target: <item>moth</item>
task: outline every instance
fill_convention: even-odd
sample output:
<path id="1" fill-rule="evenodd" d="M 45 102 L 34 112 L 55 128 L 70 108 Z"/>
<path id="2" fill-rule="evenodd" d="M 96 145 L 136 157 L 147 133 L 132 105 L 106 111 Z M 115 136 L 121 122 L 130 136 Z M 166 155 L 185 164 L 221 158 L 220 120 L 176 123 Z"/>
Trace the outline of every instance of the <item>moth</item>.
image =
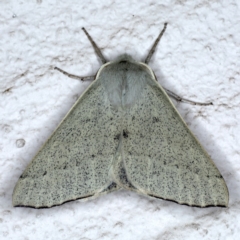
<path id="1" fill-rule="evenodd" d="M 183 101 L 188 101 L 180 98 L 170 91 L 165 91 L 159 84 L 151 68 L 147 65 L 151 58 L 167 26 L 166 22 L 144 62 L 138 62 L 125 53 L 113 61 L 107 62 L 100 50 L 87 31 L 83 29 L 103 64 L 97 73 L 95 79 L 73 106 L 52 135 L 46 142 L 20 177 L 13 192 L 13 205 L 39 208 L 56 206 L 72 200 L 93 198 L 123 188 L 148 196 L 173 201 L 180 204 L 200 207 L 217 206 L 226 207 L 229 201 L 228 190 L 224 180 L 214 163 L 187 126 L 169 98 L 168 94 Z M 86 78 L 78 77 L 56 68 L 68 76 L 86 80 Z"/>

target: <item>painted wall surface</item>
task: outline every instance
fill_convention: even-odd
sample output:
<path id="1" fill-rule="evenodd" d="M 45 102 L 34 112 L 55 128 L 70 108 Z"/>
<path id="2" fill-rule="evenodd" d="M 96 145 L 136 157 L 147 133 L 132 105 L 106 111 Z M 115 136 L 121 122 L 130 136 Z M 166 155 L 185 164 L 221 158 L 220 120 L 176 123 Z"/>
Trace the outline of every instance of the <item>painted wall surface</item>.
<path id="1" fill-rule="evenodd" d="M 143 240 L 152 239 L 202 239 L 239 239 L 240 229 L 240 116 L 239 112 L 240 102 L 240 72 L 239 68 L 240 50 L 240 2 L 235 0 L 204 1 L 200 0 L 135 1 L 114 0 L 100 1 L 96 0 L 86 1 L 56 1 L 52 0 L 24 1 L 10 0 L 0 2 L 0 239 L 76 239 L 80 240 L 111 239 Z M 164 22 L 168 22 L 168 27 L 153 58 L 149 64 L 154 71 L 160 84 L 181 96 L 192 100 L 204 102 L 212 101 L 214 106 L 197 106 L 173 101 L 183 118 L 209 154 L 222 174 L 229 188 L 230 200 L 228 208 L 208 208 L 204 209 L 189 207 L 166 201 L 144 197 L 132 192 L 122 190 L 85 202 L 74 201 L 49 209 L 12 208 L 12 193 L 17 180 L 33 157 L 77 99 L 90 83 L 71 79 L 53 69 L 54 65 L 74 74 L 82 76 L 95 75 L 101 64 L 89 42 L 81 28 L 84 27 L 89 31 L 107 59 L 112 60 L 121 54 L 127 53 L 140 61 L 144 60 L 153 42 L 163 27 Z"/>

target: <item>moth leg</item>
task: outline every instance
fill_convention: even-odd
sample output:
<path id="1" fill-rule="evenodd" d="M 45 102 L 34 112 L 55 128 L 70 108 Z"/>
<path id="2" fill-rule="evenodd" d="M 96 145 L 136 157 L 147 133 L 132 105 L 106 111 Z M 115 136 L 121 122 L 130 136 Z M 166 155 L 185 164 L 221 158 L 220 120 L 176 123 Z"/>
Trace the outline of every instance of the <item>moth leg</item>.
<path id="1" fill-rule="evenodd" d="M 204 106 L 213 105 L 213 103 L 211 102 L 201 103 L 203 102 L 197 102 L 183 98 L 179 96 L 171 91 L 165 88 L 164 89 L 168 95 L 178 101 L 188 103 L 194 105 L 199 105 Z"/>
<path id="2" fill-rule="evenodd" d="M 53 68 L 59 71 L 70 78 L 71 78 L 83 81 L 93 81 L 95 77 L 96 76 L 89 76 L 83 77 L 71 74 L 57 67 L 55 67 Z"/>

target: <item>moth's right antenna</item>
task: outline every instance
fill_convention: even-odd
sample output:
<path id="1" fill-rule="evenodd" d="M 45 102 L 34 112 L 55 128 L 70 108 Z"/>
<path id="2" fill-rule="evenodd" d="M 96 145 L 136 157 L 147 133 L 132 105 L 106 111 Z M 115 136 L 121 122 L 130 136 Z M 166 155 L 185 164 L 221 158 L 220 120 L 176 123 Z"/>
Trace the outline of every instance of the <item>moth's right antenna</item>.
<path id="1" fill-rule="evenodd" d="M 164 27 L 163 29 L 155 41 L 148 55 L 145 60 L 145 63 L 148 64 L 152 56 L 155 51 L 156 47 L 164 33 L 166 29 L 167 25 L 167 23 L 164 23 Z"/>
<path id="2" fill-rule="evenodd" d="M 107 62 L 100 50 L 96 43 L 94 42 L 92 38 L 89 34 L 85 28 L 82 28 L 82 29 L 87 36 L 93 47 L 96 53 L 101 60 L 104 65 L 106 62 Z"/>

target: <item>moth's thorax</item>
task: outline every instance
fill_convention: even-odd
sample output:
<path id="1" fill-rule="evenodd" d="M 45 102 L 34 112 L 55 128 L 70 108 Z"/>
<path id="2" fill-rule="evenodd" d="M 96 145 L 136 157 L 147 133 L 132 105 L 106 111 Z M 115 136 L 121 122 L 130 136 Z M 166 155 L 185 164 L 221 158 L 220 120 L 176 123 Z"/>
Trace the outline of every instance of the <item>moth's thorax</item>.
<path id="1" fill-rule="evenodd" d="M 142 94 L 146 85 L 147 81 L 151 81 L 153 78 L 153 74 L 151 74 L 150 70 L 145 64 L 137 62 L 128 55 L 122 55 L 113 62 L 106 64 L 100 71 L 98 75 L 99 80 L 104 87 L 111 105 L 116 108 L 120 107 L 125 109 L 133 106 L 133 105 Z"/>

